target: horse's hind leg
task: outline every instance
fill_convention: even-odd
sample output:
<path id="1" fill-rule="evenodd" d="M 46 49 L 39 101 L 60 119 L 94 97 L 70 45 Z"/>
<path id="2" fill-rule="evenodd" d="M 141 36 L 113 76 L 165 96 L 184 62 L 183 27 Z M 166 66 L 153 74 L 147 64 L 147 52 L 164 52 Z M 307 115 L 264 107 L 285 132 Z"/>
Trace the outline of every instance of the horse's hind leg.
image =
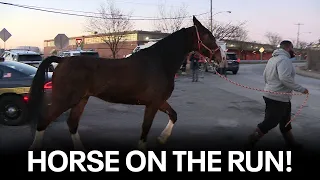
<path id="1" fill-rule="evenodd" d="M 173 127 L 177 120 L 177 114 L 175 110 L 169 105 L 167 101 L 165 101 L 161 106 L 159 109 L 161 111 L 169 115 L 169 121 L 166 127 L 162 132 L 160 136 L 159 135 L 158 140 L 161 144 L 165 144 L 170 136 L 172 132 Z"/>
<path id="2" fill-rule="evenodd" d="M 85 151 L 84 147 L 81 141 L 80 137 L 78 133 L 78 127 L 81 116 L 88 101 L 89 97 L 84 97 L 84 98 L 80 100 L 80 101 L 76 106 L 72 108 L 68 119 L 67 122 L 73 143 L 74 149 L 76 150 L 80 150 Z"/>
<path id="3" fill-rule="evenodd" d="M 143 122 L 142 126 L 142 130 L 138 147 L 141 151 L 146 151 L 146 146 L 147 138 L 148 134 L 153 122 L 155 116 L 159 108 L 158 106 L 152 105 L 147 105 L 145 109 L 144 119 Z"/>
<path id="4" fill-rule="evenodd" d="M 46 129 L 50 124 L 53 120 L 57 119 L 62 113 L 69 109 L 69 107 L 67 106 L 63 106 L 57 103 L 52 103 L 52 104 L 47 110 L 46 116 L 43 116 L 43 115 L 39 117 L 39 121 L 38 121 L 36 130 L 33 143 L 32 144 L 29 149 L 32 150 L 41 149 L 43 146 L 43 139 L 44 133 Z"/>

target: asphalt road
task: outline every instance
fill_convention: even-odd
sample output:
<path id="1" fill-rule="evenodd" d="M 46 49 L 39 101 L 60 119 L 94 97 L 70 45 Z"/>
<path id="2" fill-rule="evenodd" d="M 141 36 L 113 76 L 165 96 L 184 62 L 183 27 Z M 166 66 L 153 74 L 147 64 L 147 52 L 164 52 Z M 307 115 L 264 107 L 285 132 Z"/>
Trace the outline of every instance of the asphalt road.
<path id="1" fill-rule="evenodd" d="M 197 83 L 192 83 L 190 77 L 178 77 L 175 90 L 169 102 L 178 114 L 178 120 L 173 130 L 173 133 L 165 147 L 179 148 L 188 147 L 193 147 L 214 148 L 219 149 L 231 145 L 237 147 L 242 146 L 245 142 L 249 133 L 251 133 L 259 122 L 263 120 L 264 110 L 264 104 L 261 92 L 258 92 L 242 88 L 230 83 L 211 73 L 206 73 L 204 78 Z M 139 139 L 144 110 L 144 106 L 129 106 L 118 104 L 113 104 L 107 103 L 95 98 L 91 98 L 87 106 L 80 122 L 79 133 L 86 148 L 91 149 L 117 147 L 121 147 L 125 146 L 135 148 Z M 297 75 L 296 81 L 309 89 L 311 95 L 308 102 L 308 106 L 304 108 L 301 115 L 297 117 L 293 123 L 294 132 L 297 140 L 301 141 L 304 146 L 318 150 L 316 145 L 319 141 L 320 135 L 320 80 L 311 79 Z M 23 149 L 26 150 L 32 142 L 30 130 L 28 126 L 20 127 L 8 127 L 0 125 L 0 152 L 12 152 Z M 72 143 L 66 123 L 67 113 L 64 114 L 47 129 L 45 136 L 45 147 L 58 149 L 63 148 L 68 149 L 72 147 Z M 262 74 L 265 64 L 258 64 L 256 65 L 241 65 L 239 74 L 235 75 L 230 74 L 228 77 L 232 80 L 248 86 L 259 88 L 263 88 L 263 81 Z M 157 147 L 156 139 L 168 122 L 168 118 L 166 114 L 158 112 L 155 119 L 149 134 L 149 148 Z M 278 128 L 275 128 L 259 142 L 258 147 L 268 147 L 279 148 L 283 147 L 283 141 Z M 292 111 L 294 114 L 305 98 L 306 97 L 302 96 L 300 97 L 294 97 L 292 101 Z"/>

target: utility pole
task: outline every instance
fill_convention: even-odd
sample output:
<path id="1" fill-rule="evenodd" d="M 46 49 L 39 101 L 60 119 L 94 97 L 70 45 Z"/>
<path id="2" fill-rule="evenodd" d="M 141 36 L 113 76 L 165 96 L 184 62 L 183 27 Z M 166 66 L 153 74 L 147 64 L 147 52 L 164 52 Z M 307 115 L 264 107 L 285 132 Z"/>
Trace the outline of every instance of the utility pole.
<path id="1" fill-rule="evenodd" d="M 211 13 L 210 20 L 210 31 L 213 32 L 213 18 L 212 15 L 213 17 L 212 12 L 213 12 L 212 9 L 212 0 L 210 0 L 210 15 Z"/>
<path id="2" fill-rule="evenodd" d="M 294 24 L 298 26 L 297 38 L 296 47 L 297 48 L 299 48 L 299 42 L 300 30 L 300 26 L 305 24 L 298 23 L 296 24 Z"/>

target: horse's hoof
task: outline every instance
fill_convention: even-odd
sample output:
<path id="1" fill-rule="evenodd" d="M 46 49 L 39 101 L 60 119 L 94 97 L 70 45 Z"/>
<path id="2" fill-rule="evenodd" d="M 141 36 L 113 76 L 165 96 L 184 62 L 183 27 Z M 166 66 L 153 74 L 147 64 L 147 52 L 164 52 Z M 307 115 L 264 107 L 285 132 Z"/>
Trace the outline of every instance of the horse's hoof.
<path id="1" fill-rule="evenodd" d="M 138 146 L 138 150 L 144 153 L 147 153 L 147 148 L 146 143 L 142 142 L 139 142 Z"/>
<path id="2" fill-rule="evenodd" d="M 85 148 L 83 147 L 74 147 L 75 152 L 76 151 L 80 151 L 86 153 L 90 152 Z"/>
<path id="3" fill-rule="evenodd" d="M 163 145 L 167 143 L 168 137 L 160 136 L 158 138 L 158 142 Z"/>
<path id="4" fill-rule="evenodd" d="M 40 151 L 44 148 L 41 146 L 30 146 L 28 150 L 29 151 Z"/>

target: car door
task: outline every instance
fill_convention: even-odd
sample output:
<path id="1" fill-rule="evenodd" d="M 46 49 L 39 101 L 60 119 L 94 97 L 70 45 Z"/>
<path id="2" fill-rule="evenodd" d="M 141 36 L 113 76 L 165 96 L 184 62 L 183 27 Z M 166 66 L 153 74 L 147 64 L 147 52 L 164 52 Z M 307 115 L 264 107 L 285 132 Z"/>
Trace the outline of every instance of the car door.
<path id="1" fill-rule="evenodd" d="M 18 91 L 21 93 L 23 93 L 19 91 L 25 91 L 29 88 L 32 83 L 32 77 L 30 77 L 18 71 L 8 67 L 1 65 L 0 66 L 0 89 L 5 88 L 11 88 L 9 89 L 5 89 L 7 90 L 15 92 Z"/>

